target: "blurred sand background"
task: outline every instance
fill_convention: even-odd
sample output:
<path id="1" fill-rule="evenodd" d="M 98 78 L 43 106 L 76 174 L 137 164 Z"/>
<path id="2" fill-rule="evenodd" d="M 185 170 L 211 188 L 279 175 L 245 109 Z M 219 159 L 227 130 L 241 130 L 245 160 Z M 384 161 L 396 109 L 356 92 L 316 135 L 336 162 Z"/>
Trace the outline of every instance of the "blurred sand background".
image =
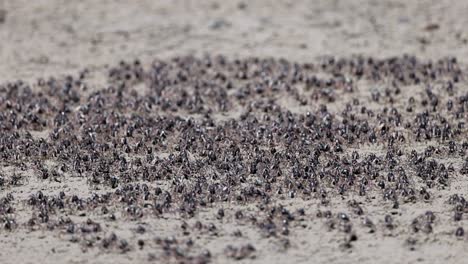
<path id="1" fill-rule="evenodd" d="M 468 30 L 467 1 L 375 1 L 370 0 L 346 1 L 329 0 L 323 1 L 264 1 L 189 1 L 185 0 L 163 1 L 127 1 L 105 0 L 101 1 L 19 0 L 1 0 L 2 17 L 0 25 L 0 80 L 42 77 L 59 73 L 73 73 L 84 68 L 100 68 L 106 65 L 111 65 L 123 59 L 139 58 L 146 62 L 156 58 L 163 58 L 177 55 L 213 53 L 237 57 L 241 56 L 280 57 L 298 61 L 306 61 L 322 55 L 346 56 L 360 54 L 383 57 L 408 53 L 424 58 L 437 58 L 456 55 L 462 62 L 468 55 Z"/>

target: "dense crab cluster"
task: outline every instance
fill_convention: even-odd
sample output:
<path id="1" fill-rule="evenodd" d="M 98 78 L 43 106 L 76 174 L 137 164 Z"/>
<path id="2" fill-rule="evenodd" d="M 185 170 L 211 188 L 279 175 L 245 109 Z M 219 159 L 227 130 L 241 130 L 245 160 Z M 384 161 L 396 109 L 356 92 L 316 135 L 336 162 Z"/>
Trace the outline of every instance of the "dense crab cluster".
<path id="1" fill-rule="evenodd" d="M 377 199 L 397 211 L 401 204 L 433 201 L 432 191 L 449 188 L 453 180 L 467 174 L 468 160 L 468 89 L 465 82 L 466 74 L 453 57 L 435 62 L 422 62 L 411 56 L 383 59 L 356 57 L 345 59 L 323 58 L 315 63 L 294 63 L 284 60 L 250 58 L 242 60 L 229 60 L 222 56 L 200 58 L 180 57 L 169 60 L 157 60 L 147 67 L 138 62 L 123 62 L 110 70 L 106 87 L 93 87 L 87 80 L 90 71 L 85 70 L 76 76 L 42 79 L 32 84 L 19 81 L 0 85 L 0 154 L 1 158 L 0 187 L 4 194 L 0 201 L 0 222 L 5 233 L 20 229 L 57 231 L 68 234 L 71 241 L 80 242 L 84 249 L 97 247 L 106 252 L 125 252 L 152 247 L 159 247 L 165 255 L 178 262 L 209 262 L 214 255 L 207 249 L 196 247 L 190 235 L 215 236 L 223 221 L 236 221 L 256 228 L 263 237 L 276 238 L 285 250 L 294 242 L 288 239 L 290 233 L 305 227 L 304 221 L 311 218 L 324 219 L 324 230 L 337 230 L 345 234 L 341 247 L 350 249 L 359 236 L 353 227 L 357 219 L 370 233 L 409 227 L 412 232 L 432 233 L 437 219 L 436 213 L 428 211 L 403 227 L 397 225 L 390 214 L 385 215 L 381 227 L 366 216 L 365 205 L 350 196 Z M 139 226 L 133 231 L 143 238 L 127 241 L 103 227 L 103 222 L 123 221 L 142 221 L 169 216 L 184 221 L 180 227 L 181 237 L 146 237 L 146 230 L 152 227 Z M 64 184 L 72 180 L 83 180 L 89 193 L 45 193 L 38 191 L 19 199 L 14 191 L 32 182 Z M 239 246 L 227 245 L 222 253 L 231 259 L 255 258 L 257 246 L 247 243 Z M 468 204 L 460 194 L 445 198 L 454 208 L 454 221 L 459 222 L 468 210 Z M 288 199 L 318 201 L 322 209 L 308 208 L 286 209 L 280 202 Z M 333 211 L 331 204 L 337 196 L 347 200 L 348 212 Z M 16 207 L 27 211 L 29 220 L 22 222 L 15 220 Z M 213 208 L 213 222 L 204 222 L 198 214 Z M 453 231 L 456 237 L 464 237 L 463 227 L 458 226 Z M 236 206 L 236 211 L 225 212 L 223 206 Z M 161 258 L 150 252 L 149 260 Z M 241 238 L 242 232 L 237 230 L 232 235 Z M 254 206 L 253 212 L 243 210 Z"/>

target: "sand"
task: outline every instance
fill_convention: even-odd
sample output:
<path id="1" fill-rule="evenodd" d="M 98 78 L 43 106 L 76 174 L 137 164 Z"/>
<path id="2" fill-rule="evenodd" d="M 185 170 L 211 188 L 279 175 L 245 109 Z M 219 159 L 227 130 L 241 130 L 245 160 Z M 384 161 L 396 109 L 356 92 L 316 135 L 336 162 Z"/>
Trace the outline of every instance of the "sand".
<path id="1" fill-rule="evenodd" d="M 93 91 L 105 88 L 109 69 L 123 60 L 132 61 L 137 58 L 146 66 L 156 59 L 169 59 L 176 56 L 193 55 L 202 57 L 206 54 L 221 54 L 231 59 L 252 57 L 269 58 L 282 58 L 297 62 L 313 62 L 324 56 L 343 58 L 359 55 L 381 58 L 411 54 L 424 61 L 455 56 L 462 66 L 468 65 L 468 2 L 464 1 L 236 1 L 110 1 L 0 0 L 0 83 L 21 80 L 33 83 L 39 78 L 60 77 L 70 74 L 75 75 L 84 69 L 90 70 L 88 82 Z M 466 233 L 462 239 L 455 239 L 452 208 L 447 203 L 447 198 L 453 194 L 468 195 L 468 179 L 458 172 L 463 164 L 463 157 L 443 158 L 444 164 L 452 164 L 456 171 L 448 188 L 442 190 L 432 189 L 433 200 L 401 205 L 398 210 L 393 210 L 391 204 L 384 204 L 378 199 L 363 200 L 360 196 L 352 194 L 344 200 L 341 196 L 332 197 L 328 208 L 335 213 L 348 208 L 346 202 L 353 198 L 362 203 L 366 214 L 372 217 L 378 229 L 385 230 L 384 216 L 390 214 L 395 217 L 397 229 L 367 234 L 364 227 L 355 224 L 360 236 L 351 249 L 342 250 L 339 245 L 339 233 L 326 231 L 326 223 L 315 215 L 318 209 L 323 208 L 319 200 L 287 197 L 276 202 L 291 209 L 306 208 L 307 212 L 302 222 L 303 228 L 296 228 L 290 235 L 291 246 L 287 247 L 279 239 L 265 238 L 252 226 L 240 225 L 228 218 L 220 222 L 215 216 L 217 209 L 224 208 L 231 217 L 239 205 L 230 203 L 219 204 L 199 212 L 195 218 L 186 221 L 192 226 L 196 220 L 216 223 L 220 230 L 217 236 L 198 235 L 197 247 L 211 250 L 212 263 L 456 263 L 465 263 L 468 257 Z M 71 242 L 71 237 L 65 233 L 45 230 L 31 231 L 25 227 L 12 231 L 0 230 L 0 263 L 164 263 L 169 261 L 162 253 L 162 248 L 153 243 L 140 250 L 135 246 L 128 252 L 122 253 L 117 250 L 108 252 Z M 42 182 L 31 176 L 24 185 L 0 190 L 0 197 L 12 192 L 19 210 L 15 214 L 18 222 L 25 221 L 30 215 L 25 204 L 30 194 L 38 190 L 55 195 L 62 190 L 85 197 L 104 190 L 93 189 L 85 180 L 75 178 L 62 182 Z M 168 215 L 163 218 L 144 218 L 147 231 L 142 237 L 151 241 L 156 237 L 168 237 L 178 232 L 183 221 L 178 215 Z M 435 231 L 430 234 L 413 234 L 406 228 L 417 215 L 424 214 L 428 209 L 437 214 Z M 106 234 L 113 232 L 133 243 L 139 238 L 134 231 L 140 223 L 123 218 L 115 222 L 105 223 Z M 237 261 L 226 256 L 226 244 L 240 245 L 251 243 L 256 249 L 252 257 Z M 303 113 L 308 110 L 285 99 L 280 105 L 296 113 Z M 358 87 L 364 101 L 369 99 L 371 87 L 363 81 Z M 428 145 L 409 142 L 407 148 L 424 150 Z M 79 222 L 91 217 L 103 218 L 97 212 L 85 217 L 71 216 Z M 233 238 L 230 234 L 238 228 L 245 236 L 241 239 Z M 402 100 L 422 92 L 424 88 L 401 95 Z M 465 82 L 458 86 L 459 95 L 468 90 Z M 378 153 L 383 150 L 368 148 L 357 149 Z M 465 216 L 456 226 L 467 226 Z M 408 245 L 408 239 L 417 241 L 414 247 Z M 9 167 L 3 167 L 2 171 L 8 173 Z"/>

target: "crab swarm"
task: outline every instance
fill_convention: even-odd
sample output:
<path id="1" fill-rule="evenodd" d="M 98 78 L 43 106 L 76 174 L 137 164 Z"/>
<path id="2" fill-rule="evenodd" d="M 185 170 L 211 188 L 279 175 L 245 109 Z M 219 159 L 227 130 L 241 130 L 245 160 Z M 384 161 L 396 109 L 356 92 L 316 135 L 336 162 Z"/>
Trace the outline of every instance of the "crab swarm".
<path id="1" fill-rule="evenodd" d="M 443 219 L 449 223 L 449 236 L 458 241 L 466 236 L 462 225 L 468 205 L 463 195 L 453 191 L 452 184 L 463 184 L 468 174 L 468 91 L 465 72 L 454 57 L 426 63 L 410 56 L 382 59 L 355 57 L 340 59 L 329 57 L 310 63 L 296 63 L 281 59 L 250 58 L 232 61 L 223 56 L 179 57 L 144 65 L 138 61 L 122 62 L 109 70 L 105 84 L 94 85 L 91 80 L 94 72 L 86 69 L 75 76 L 40 79 L 33 83 L 19 81 L 0 85 L 0 189 L 0 232 L 42 231 L 63 234 L 60 238 L 80 245 L 83 251 L 98 250 L 110 254 L 127 254 L 147 250 L 148 260 L 207 263 L 223 256 L 230 259 L 261 258 L 262 249 L 257 240 L 276 241 L 284 254 L 297 243 L 296 238 L 311 229 L 334 234 L 338 239 L 334 243 L 343 250 L 351 250 L 361 236 L 382 236 L 410 233 L 402 238 L 402 245 L 414 250 L 421 236 L 448 234 L 438 226 Z M 410 217 L 400 208 L 411 204 L 423 204 L 426 209 L 419 215 Z M 240 243 L 223 243 L 220 250 L 210 248 L 205 242 L 225 236 Z M 432 212 L 431 204 L 446 204 L 444 212 Z M 134 236 L 117 235 L 117 231 L 126 227 Z M 165 231 L 155 232 L 158 226 L 167 226 Z"/>

